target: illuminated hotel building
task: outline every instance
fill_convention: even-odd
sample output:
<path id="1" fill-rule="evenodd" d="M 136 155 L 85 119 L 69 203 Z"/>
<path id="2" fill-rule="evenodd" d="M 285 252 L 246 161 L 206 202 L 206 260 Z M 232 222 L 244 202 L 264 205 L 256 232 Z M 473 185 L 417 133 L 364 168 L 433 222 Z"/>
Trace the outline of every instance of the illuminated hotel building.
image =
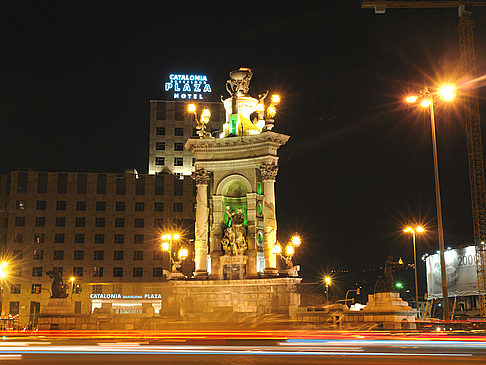
<path id="1" fill-rule="evenodd" d="M 25 325 L 32 323 L 33 315 L 46 305 L 50 296 L 52 279 L 47 276 L 48 271 L 57 270 L 63 273 L 64 282 L 70 286 L 68 293 L 76 313 L 87 314 L 97 307 L 105 305 L 116 313 L 142 313 L 144 306 L 150 305 L 157 312 L 161 305 L 159 284 L 164 280 L 164 270 L 170 270 L 168 253 L 161 252 L 160 234 L 163 230 L 172 229 L 181 232 L 182 238 L 177 244 L 191 249 L 192 243 L 187 240 L 194 235 L 194 183 L 192 179 L 180 179 L 172 175 L 164 174 L 151 175 L 138 174 L 134 170 L 124 173 L 89 173 L 14 171 L 0 175 L 0 238 L 2 250 L 2 260 L 9 262 L 6 268 L 7 276 L 2 282 L 2 315 L 20 315 L 19 323 Z M 192 272 L 192 255 L 184 263 L 183 269 Z M 69 277 L 74 277 L 74 284 L 69 281 Z"/>

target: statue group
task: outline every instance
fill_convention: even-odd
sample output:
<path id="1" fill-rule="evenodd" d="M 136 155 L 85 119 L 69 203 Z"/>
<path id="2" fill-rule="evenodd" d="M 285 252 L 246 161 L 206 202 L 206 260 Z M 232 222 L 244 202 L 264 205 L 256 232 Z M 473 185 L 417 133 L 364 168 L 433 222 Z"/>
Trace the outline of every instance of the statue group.
<path id="1" fill-rule="evenodd" d="M 68 285 L 63 283 L 63 281 L 62 276 L 60 272 L 56 270 L 51 270 L 53 271 L 47 271 L 46 273 L 49 277 L 53 279 L 51 287 L 51 298 L 64 298 L 68 297 Z"/>
<path id="2" fill-rule="evenodd" d="M 224 251 L 226 255 L 243 255 L 246 251 L 248 247 L 246 239 L 246 229 L 244 225 L 244 220 L 245 218 L 242 210 L 240 209 L 233 210 L 227 206 L 228 220 L 228 225 L 224 231 L 224 235 L 221 241 Z"/>
<path id="3" fill-rule="evenodd" d="M 397 271 L 403 267 L 403 263 L 393 261 L 393 256 L 389 255 L 385 263 L 384 275 L 386 277 L 384 278 L 380 275 L 377 280 L 375 286 L 374 291 L 375 293 L 394 292 L 396 291 L 393 278 L 393 271 Z"/>

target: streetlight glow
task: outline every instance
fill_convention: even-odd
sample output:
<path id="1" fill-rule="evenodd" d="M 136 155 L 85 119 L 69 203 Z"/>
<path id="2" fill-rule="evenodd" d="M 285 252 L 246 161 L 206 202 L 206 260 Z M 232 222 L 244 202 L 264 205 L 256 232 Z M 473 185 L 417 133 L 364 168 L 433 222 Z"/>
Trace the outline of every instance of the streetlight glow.
<path id="1" fill-rule="evenodd" d="M 188 250 L 185 248 L 181 248 L 178 253 L 179 260 L 185 260 L 183 259 L 187 258 L 188 254 Z"/>
<path id="2" fill-rule="evenodd" d="M 206 123 L 209 122 L 211 116 L 211 112 L 209 108 L 204 108 L 201 114 L 201 120 Z"/>
<path id="3" fill-rule="evenodd" d="M 256 111 L 259 112 L 263 112 L 264 110 L 264 104 L 262 103 L 258 103 L 256 106 Z"/>
<path id="4" fill-rule="evenodd" d="M 331 277 L 327 276 L 324 278 L 324 280 L 325 282 L 328 287 L 330 285 L 332 281 Z"/>
<path id="5" fill-rule="evenodd" d="M 175 240 L 179 240 L 180 239 L 180 235 L 177 233 L 175 234 L 174 234 L 172 238 Z M 169 238 L 170 240 L 170 236 L 169 234 Z"/>
<path id="6" fill-rule="evenodd" d="M 273 118 L 276 114 L 276 110 L 275 106 L 271 105 L 267 108 L 267 113 L 270 118 Z"/>
<path id="7" fill-rule="evenodd" d="M 439 93 L 443 100 L 447 101 L 451 101 L 455 96 L 455 88 L 454 86 L 450 84 L 445 84 L 447 85 L 443 85 L 439 90 Z"/>
<path id="8" fill-rule="evenodd" d="M 277 243 L 276 242 L 272 249 L 273 254 L 280 254 L 282 250 L 281 246 Z"/>
<path id="9" fill-rule="evenodd" d="M 297 247 L 300 246 L 301 242 L 301 238 L 297 235 L 296 235 L 291 238 L 292 244 L 292 245 Z"/>
<path id="10" fill-rule="evenodd" d="M 417 96 L 407 96 L 406 98 L 406 102 L 409 103 L 415 103 L 417 100 L 418 99 Z"/>
<path id="11" fill-rule="evenodd" d="M 286 248 L 286 255 L 291 256 L 295 253 L 295 251 L 294 246 L 290 245 L 287 245 Z"/>
<path id="12" fill-rule="evenodd" d="M 165 241 L 163 241 L 161 247 L 162 245 L 162 250 L 164 251 L 168 251 L 170 250 L 170 246 L 169 242 Z"/>
<path id="13" fill-rule="evenodd" d="M 431 105 L 432 101 L 429 99 L 423 99 L 420 104 L 423 107 L 429 107 Z"/>
<path id="14" fill-rule="evenodd" d="M 196 111 L 196 105 L 192 103 L 187 106 L 187 111 L 190 113 L 195 113 Z"/>
<path id="15" fill-rule="evenodd" d="M 281 100 L 280 95 L 276 94 L 273 94 L 271 98 L 271 102 L 274 104 L 279 104 Z"/>
<path id="16" fill-rule="evenodd" d="M 418 233 L 422 233 L 426 231 L 425 230 L 422 226 L 418 226 L 417 228 L 416 226 L 416 230 Z"/>
<path id="17" fill-rule="evenodd" d="M 71 276 L 69 280 L 72 282 L 76 281 L 75 280 L 75 277 L 73 276 Z"/>
<path id="18" fill-rule="evenodd" d="M 413 229 L 410 227 L 406 227 L 404 230 L 405 233 L 413 232 Z"/>

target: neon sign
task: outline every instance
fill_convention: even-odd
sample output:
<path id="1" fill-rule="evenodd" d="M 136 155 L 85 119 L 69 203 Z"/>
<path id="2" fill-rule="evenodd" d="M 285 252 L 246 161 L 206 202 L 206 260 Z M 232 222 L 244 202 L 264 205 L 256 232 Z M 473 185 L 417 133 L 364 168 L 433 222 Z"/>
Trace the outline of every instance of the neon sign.
<path id="1" fill-rule="evenodd" d="M 155 294 L 131 295 L 113 294 L 90 294 L 90 298 L 93 299 L 161 299 L 161 293 L 157 293 Z"/>
<path id="2" fill-rule="evenodd" d="M 191 100 L 204 100 L 202 99 L 213 91 L 206 75 L 184 74 L 170 74 L 167 82 L 165 82 L 164 89 L 174 99 Z"/>

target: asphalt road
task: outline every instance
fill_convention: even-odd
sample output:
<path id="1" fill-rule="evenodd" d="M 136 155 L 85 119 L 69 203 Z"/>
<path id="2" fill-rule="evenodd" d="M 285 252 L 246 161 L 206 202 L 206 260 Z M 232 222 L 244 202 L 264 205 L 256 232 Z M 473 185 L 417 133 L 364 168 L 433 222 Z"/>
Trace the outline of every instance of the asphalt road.
<path id="1" fill-rule="evenodd" d="M 438 334 L 432 333 L 404 333 L 370 332 L 363 333 L 349 332 L 290 331 L 270 332 L 150 332 L 134 331 L 126 333 L 64 332 L 47 331 L 43 333 L 7 334 L 0 340 L 0 363 L 35 364 L 190 364 L 373 364 L 381 363 L 396 364 L 486 364 L 486 336 L 480 333 L 471 334 L 459 333 Z"/>

